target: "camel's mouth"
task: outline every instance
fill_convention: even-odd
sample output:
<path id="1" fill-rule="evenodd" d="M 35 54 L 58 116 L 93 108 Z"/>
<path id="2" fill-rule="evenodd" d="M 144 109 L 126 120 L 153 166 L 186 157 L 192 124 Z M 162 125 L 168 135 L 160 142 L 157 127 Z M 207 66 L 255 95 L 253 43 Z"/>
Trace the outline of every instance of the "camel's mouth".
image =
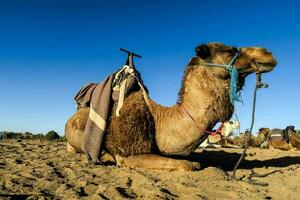
<path id="1" fill-rule="evenodd" d="M 256 66 L 255 66 L 257 70 L 258 73 L 266 73 L 272 71 L 275 67 L 277 63 L 276 60 L 273 59 L 273 60 L 268 61 L 256 60 L 255 63 Z"/>

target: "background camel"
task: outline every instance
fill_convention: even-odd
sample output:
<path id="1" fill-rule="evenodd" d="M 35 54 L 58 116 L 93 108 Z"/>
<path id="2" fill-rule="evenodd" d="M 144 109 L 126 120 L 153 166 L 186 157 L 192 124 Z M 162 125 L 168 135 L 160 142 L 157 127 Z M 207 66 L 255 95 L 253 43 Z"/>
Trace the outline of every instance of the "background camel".
<path id="1" fill-rule="evenodd" d="M 257 137 L 254 137 L 252 143 L 253 146 L 256 147 L 265 148 L 267 142 L 268 144 L 268 138 L 270 133 L 270 129 L 268 128 L 260 128 L 258 133 Z"/>
<path id="2" fill-rule="evenodd" d="M 223 68 L 206 66 L 205 63 L 224 64 L 228 64 L 238 52 L 237 48 L 218 43 L 210 43 L 196 47 L 196 56 L 192 58 L 185 70 L 181 88 L 179 94 L 179 100 L 174 106 L 168 107 L 160 105 L 147 98 L 148 106 L 141 91 L 134 92 L 125 99 L 121 112 L 120 117 L 116 117 L 113 111 L 112 118 L 107 130 L 105 141 L 104 150 L 114 157 L 118 165 L 123 166 L 156 169 L 181 170 L 192 170 L 199 167 L 199 164 L 187 161 L 170 158 L 163 156 L 188 155 L 194 151 L 207 137 L 205 130 L 211 131 L 217 122 L 227 121 L 231 118 L 234 108 L 230 101 L 230 96 L 229 92 L 230 84 L 230 75 L 228 71 Z M 276 65 L 276 61 L 271 52 L 264 48 L 248 47 L 239 49 L 239 55 L 236 61 L 235 66 L 239 73 L 238 80 L 238 88 L 241 89 L 247 75 L 254 73 L 263 73 L 272 71 Z M 88 109 L 80 109 L 67 122 L 65 131 L 68 144 L 68 149 L 74 151 L 81 151 L 81 141 L 88 115 Z"/>
<path id="3" fill-rule="evenodd" d="M 223 123 L 221 128 L 220 129 L 219 134 L 216 134 L 218 138 L 216 139 L 218 140 L 212 139 L 211 139 L 210 135 L 208 136 L 204 142 L 200 144 L 200 147 L 204 148 L 208 147 L 217 148 L 221 148 L 221 144 L 222 143 L 224 143 L 222 145 L 226 146 L 227 144 L 227 138 L 232 134 L 234 129 L 236 129 L 240 127 L 240 125 L 238 121 L 227 121 Z M 221 142 L 221 139 L 223 141 Z"/>
<path id="4" fill-rule="evenodd" d="M 260 128 L 258 134 L 257 132 L 257 136 L 254 136 L 252 135 L 249 142 L 249 146 L 255 147 L 268 148 L 265 146 L 269 146 L 267 145 L 268 141 L 268 137 L 270 133 L 270 129 L 268 128 Z M 240 135 L 234 138 L 234 145 L 241 147 L 239 148 L 244 148 L 247 142 L 248 138 L 248 134 L 242 133 Z"/>
<path id="5" fill-rule="evenodd" d="M 293 126 L 289 126 L 285 128 L 287 129 L 282 130 L 280 129 L 273 129 L 270 134 L 268 145 L 269 145 L 269 149 L 273 149 L 290 150 L 300 150 L 300 137 L 296 133 Z"/>

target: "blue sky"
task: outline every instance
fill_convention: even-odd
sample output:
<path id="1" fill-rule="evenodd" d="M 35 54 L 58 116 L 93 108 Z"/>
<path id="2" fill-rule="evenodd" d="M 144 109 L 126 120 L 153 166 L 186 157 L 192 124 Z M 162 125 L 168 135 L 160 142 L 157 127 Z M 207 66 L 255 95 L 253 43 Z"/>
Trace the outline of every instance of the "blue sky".
<path id="1" fill-rule="evenodd" d="M 261 46 L 271 49 L 278 61 L 277 69 L 263 77 L 264 81 L 269 83 L 269 88 L 258 92 L 255 130 L 261 127 L 282 128 L 293 123 L 300 130 L 299 81 L 300 71 L 299 60 L 300 38 L 300 3 L 296 1 L 237 0 L 183 1 L 101 1 L 29 0 L 0 1 L 0 130 L 15 131 L 30 131 L 36 133 L 54 130 L 62 135 L 65 122 L 75 111 L 75 103 L 73 97 L 83 84 L 90 82 L 98 82 L 124 64 L 125 55 L 119 51 L 120 46 L 137 52 L 144 57 L 135 62 L 150 92 L 150 96 L 160 104 L 171 105 L 176 103 L 184 68 L 190 57 L 194 55 L 194 47 L 201 43 L 217 41 L 236 46 Z M 255 79 L 254 74 L 246 80 L 246 85 L 243 91 L 244 106 L 240 104 L 236 106 L 243 130 L 250 127 L 253 87 Z"/>

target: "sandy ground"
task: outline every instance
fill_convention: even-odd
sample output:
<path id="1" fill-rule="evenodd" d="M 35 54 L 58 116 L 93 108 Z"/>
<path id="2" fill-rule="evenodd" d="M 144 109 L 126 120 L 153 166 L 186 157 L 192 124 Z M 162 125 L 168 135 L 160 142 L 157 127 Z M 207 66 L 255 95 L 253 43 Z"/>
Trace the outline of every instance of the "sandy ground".
<path id="1" fill-rule="evenodd" d="M 203 169 L 195 172 L 177 172 L 155 171 L 139 169 L 120 168 L 112 165 L 96 166 L 88 163 L 84 155 L 80 154 L 67 156 L 64 142 L 51 142 L 35 140 L 18 142 L 11 140 L 0 142 L 0 199 L 127 199 L 233 199 L 278 199 L 282 200 L 295 199 L 300 199 L 300 152 L 290 151 L 250 149 L 246 158 L 237 172 L 237 176 L 240 180 L 231 180 L 229 175 L 242 150 L 226 148 L 217 150 L 211 149 L 200 150 L 188 159 L 201 162 Z M 263 177 L 251 177 L 253 173 Z"/>

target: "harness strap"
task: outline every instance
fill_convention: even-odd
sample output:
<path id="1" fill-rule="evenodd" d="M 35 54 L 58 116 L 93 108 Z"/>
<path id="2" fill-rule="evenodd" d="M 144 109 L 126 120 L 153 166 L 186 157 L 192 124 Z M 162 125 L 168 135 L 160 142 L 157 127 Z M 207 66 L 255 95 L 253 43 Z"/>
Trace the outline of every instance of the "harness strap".
<path id="1" fill-rule="evenodd" d="M 148 100 L 149 96 L 145 89 L 139 80 L 136 76 L 134 76 L 136 79 L 139 85 L 143 92 L 143 96 L 145 101 L 149 108 L 150 110 L 151 108 Z"/>
<path id="2" fill-rule="evenodd" d="M 122 82 L 114 86 L 113 90 L 115 91 L 119 91 L 118 105 L 117 106 L 116 112 L 116 116 L 120 116 L 120 111 L 123 105 L 125 93 L 127 77 L 128 79 L 129 75 L 133 75 L 134 74 L 134 70 L 132 69 L 127 65 L 125 65 L 125 67 L 124 65 L 120 71 L 116 73 L 114 80 L 118 80 L 120 77 L 122 72 L 124 72 L 126 77 Z"/>
<path id="3" fill-rule="evenodd" d="M 181 104 L 180 105 L 181 107 L 184 112 L 194 123 L 200 132 L 201 131 L 203 130 L 200 126 L 199 128 L 199 126 L 195 119 L 189 111 Z M 223 129 L 224 124 L 222 123 L 220 127 L 215 131 L 211 131 L 205 130 L 204 131 L 205 133 L 211 136 L 220 135 L 222 139 L 223 137 L 224 139 L 224 137 L 221 132 L 222 127 Z"/>
<path id="4" fill-rule="evenodd" d="M 118 102 L 116 110 L 116 116 L 119 117 L 120 115 L 120 111 L 123 105 L 125 95 L 126 83 L 127 79 L 125 79 L 122 83 L 119 91 L 119 95 Z"/>
<path id="5" fill-rule="evenodd" d="M 195 119 L 181 103 L 180 105 L 181 107 L 184 112 L 194 123 L 200 132 L 201 130 L 202 132 L 202 128 L 200 127 L 199 126 Z"/>
<path id="6" fill-rule="evenodd" d="M 205 130 L 205 134 L 206 133 L 212 136 L 216 135 L 220 135 L 222 139 L 223 138 L 225 137 L 223 136 L 221 131 L 224 126 L 224 123 L 221 124 L 221 125 L 217 130 L 213 131 L 209 131 Z"/>
<path id="7" fill-rule="evenodd" d="M 122 82 L 117 84 L 113 87 L 113 91 L 119 91 L 118 106 L 117 104 L 116 112 L 116 116 L 120 116 L 120 111 L 123 105 L 125 94 L 127 79 L 131 76 L 133 76 L 136 80 L 143 92 L 143 96 L 147 105 L 149 106 L 148 95 L 145 89 L 135 74 L 135 73 L 134 69 L 127 65 L 124 65 L 120 71 L 116 73 L 114 80 L 119 80 L 119 79 L 123 72 L 124 72 L 126 77 Z"/>

